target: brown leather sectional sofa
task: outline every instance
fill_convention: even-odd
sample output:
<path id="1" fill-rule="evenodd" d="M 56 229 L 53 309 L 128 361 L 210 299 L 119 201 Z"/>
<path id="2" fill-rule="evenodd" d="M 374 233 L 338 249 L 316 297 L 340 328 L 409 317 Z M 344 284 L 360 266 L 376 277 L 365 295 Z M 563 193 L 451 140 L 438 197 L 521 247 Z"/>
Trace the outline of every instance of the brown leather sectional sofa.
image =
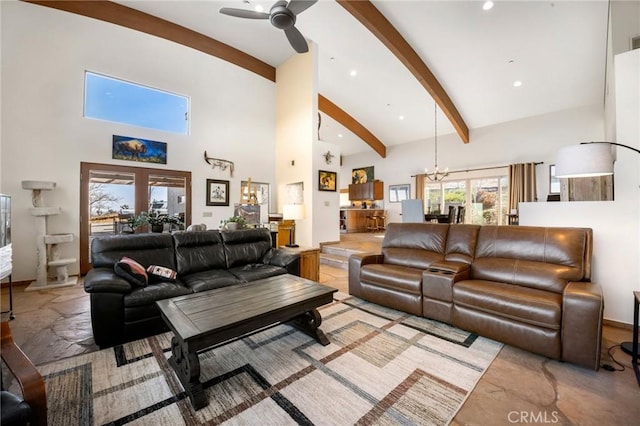
<path id="1" fill-rule="evenodd" d="M 441 321 L 495 340 L 555 359 L 573 363 L 596 370 L 599 368 L 603 309 L 603 298 L 600 286 L 591 282 L 592 230 L 585 228 L 566 228 L 417 223 L 393 223 L 388 226 L 382 245 L 382 253 L 351 255 L 349 262 L 349 294 L 382 305 Z"/>

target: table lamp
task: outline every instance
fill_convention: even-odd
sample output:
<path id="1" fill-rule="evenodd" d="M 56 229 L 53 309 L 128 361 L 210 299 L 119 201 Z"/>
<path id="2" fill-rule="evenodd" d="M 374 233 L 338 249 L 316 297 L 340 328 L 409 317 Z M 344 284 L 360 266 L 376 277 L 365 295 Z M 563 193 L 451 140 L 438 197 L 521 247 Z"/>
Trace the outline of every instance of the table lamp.
<path id="1" fill-rule="evenodd" d="M 290 230 L 289 240 L 289 244 L 284 245 L 287 247 L 300 247 L 295 243 L 295 220 L 300 220 L 305 218 L 305 209 L 303 204 L 289 204 L 283 206 L 283 220 L 292 220 L 293 224 Z"/>

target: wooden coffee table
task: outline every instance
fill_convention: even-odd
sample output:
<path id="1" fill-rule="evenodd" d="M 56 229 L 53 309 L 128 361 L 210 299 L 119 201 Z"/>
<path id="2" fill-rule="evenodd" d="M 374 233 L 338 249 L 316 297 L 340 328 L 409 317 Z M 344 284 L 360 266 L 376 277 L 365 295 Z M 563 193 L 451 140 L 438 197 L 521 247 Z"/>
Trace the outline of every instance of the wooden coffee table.
<path id="1" fill-rule="evenodd" d="M 287 321 L 314 338 L 323 345 L 329 345 L 329 340 L 319 328 L 322 319 L 316 308 L 332 302 L 333 294 L 338 290 L 294 275 L 282 275 L 252 282 L 159 301 L 156 302 L 165 321 L 174 334 L 172 341 L 172 354 L 169 361 L 190 397 L 192 406 L 197 410 L 208 405 L 200 379 L 200 368 L 198 352 L 215 345 L 267 326 Z"/>

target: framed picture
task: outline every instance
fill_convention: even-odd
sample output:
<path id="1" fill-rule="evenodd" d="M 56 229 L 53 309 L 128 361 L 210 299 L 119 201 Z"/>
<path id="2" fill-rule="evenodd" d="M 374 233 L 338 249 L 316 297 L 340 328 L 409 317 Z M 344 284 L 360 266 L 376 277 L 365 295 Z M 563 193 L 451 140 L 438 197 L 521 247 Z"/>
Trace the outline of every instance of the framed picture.
<path id="1" fill-rule="evenodd" d="M 229 181 L 222 180 L 206 179 L 206 206 L 229 206 Z"/>
<path id="2" fill-rule="evenodd" d="M 150 163 L 163 164 L 167 164 L 167 143 L 123 136 L 113 135 L 112 142 L 112 158 L 115 159 Z"/>
<path id="3" fill-rule="evenodd" d="M 367 167 L 357 168 L 352 170 L 352 184 L 360 184 L 370 182 L 374 180 L 374 166 L 369 166 Z"/>
<path id="4" fill-rule="evenodd" d="M 404 200 L 410 199 L 410 184 L 399 184 L 397 185 L 389 185 L 389 202 L 395 203 L 396 202 L 400 202 Z"/>
<path id="5" fill-rule="evenodd" d="M 258 204 L 254 205 L 234 204 L 234 216 L 240 216 L 244 218 L 247 225 L 259 225 L 261 222 L 261 206 Z"/>
<path id="6" fill-rule="evenodd" d="M 337 173 L 335 172 L 319 170 L 318 181 L 318 187 L 319 191 L 331 191 L 336 192 Z"/>
<path id="7" fill-rule="evenodd" d="M 549 194 L 560 194 L 560 179 L 555 176 L 555 165 L 550 165 L 549 168 Z"/>

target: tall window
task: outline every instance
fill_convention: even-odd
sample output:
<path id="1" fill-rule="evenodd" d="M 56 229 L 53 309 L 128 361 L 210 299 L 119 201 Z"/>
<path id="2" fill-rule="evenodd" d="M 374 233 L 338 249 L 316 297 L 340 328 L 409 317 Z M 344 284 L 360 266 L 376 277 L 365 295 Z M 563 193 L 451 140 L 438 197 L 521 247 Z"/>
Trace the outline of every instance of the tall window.
<path id="1" fill-rule="evenodd" d="M 465 206 L 465 223 L 480 224 L 493 224 L 498 225 L 507 224 L 508 202 L 509 193 L 508 186 L 508 176 L 500 176 L 451 180 L 436 183 L 432 182 L 425 183 L 425 192 L 423 198 L 425 202 L 425 212 L 430 213 L 439 213 L 446 214 L 449 210 L 449 206 Z"/>
<path id="2" fill-rule="evenodd" d="M 145 86 L 85 71 L 85 92 L 84 113 L 85 117 L 149 128 L 169 132 L 187 134 L 189 129 L 188 117 L 189 99 L 184 96 Z"/>

